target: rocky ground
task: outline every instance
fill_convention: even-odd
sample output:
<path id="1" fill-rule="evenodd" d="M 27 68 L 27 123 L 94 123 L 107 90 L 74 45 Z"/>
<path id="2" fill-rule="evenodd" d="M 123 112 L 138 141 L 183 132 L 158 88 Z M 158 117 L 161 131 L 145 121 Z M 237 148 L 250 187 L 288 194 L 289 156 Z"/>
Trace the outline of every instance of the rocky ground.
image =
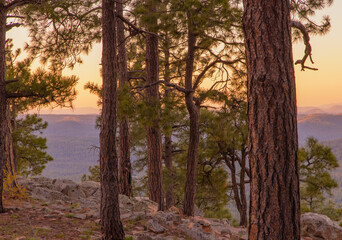
<path id="1" fill-rule="evenodd" d="M 8 209 L 7 213 L 0 215 L 0 239 L 101 239 L 99 220 L 100 192 L 99 183 L 89 182 L 76 183 L 70 180 L 41 178 L 19 179 L 19 184 L 27 189 L 29 198 L 24 200 L 6 200 L 5 205 Z M 147 240 L 191 240 L 219 240 L 230 239 L 234 240 L 247 239 L 247 229 L 231 227 L 226 219 L 211 219 L 200 216 L 188 217 L 181 214 L 180 210 L 174 207 L 164 212 L 157 212 L 157 204 L 145 198 L 129 198 L 125 196 L 120 196 L 120 206 L 121 218 L 125 229 L 126 239 Z M 310 213 L 302 215 L 303 240 L 342 240 L 342 229 L 325 216 Z"/>

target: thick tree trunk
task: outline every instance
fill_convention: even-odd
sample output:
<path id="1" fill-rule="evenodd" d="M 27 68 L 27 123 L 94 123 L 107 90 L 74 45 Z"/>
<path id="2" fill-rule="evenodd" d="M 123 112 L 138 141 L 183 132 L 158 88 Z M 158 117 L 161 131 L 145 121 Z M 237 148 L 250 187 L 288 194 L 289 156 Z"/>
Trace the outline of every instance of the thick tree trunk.
<path id="1" fill-rule="evenodd" d="M 248 73 L 248 109 L 249 131 L 249 158 L 251 169 L 251 190 L 249 239 L 288 240 L 300 239 L 300 211 L 298 159 L 297 155 L 298 151 L 295 82 L 291 38 L 289 1 L 279 0 L 270 1 L 266 0 L 244 0 L 245 10 L 243 21 L 245 35 Z"/>
<path id="2" fill-rule="evenodd" d="M 129 120 L 125 115 L 120 121 L 120 156 L 119 177 L 119 181 L 120 193 L 128 196 L 132 196 L 132 178 L 131 173 L 130 150 L 130 145 L 129 124 Z M 123 88 L 128 81 L 127 62 L 126 49 L 125 40 L 124 25 L 121 19 L 117 18 L 117 28 L 118 50 L 118 61 L 119 83 L 119 87 Z M 118 14 L 123 15 L 123 5 L 122 0 L 118 0 L 116 6 Z"/>
<path id="3" fill-rule="evenodd" d="M 192 33 L 189 26 L 188 35 L 188 52 L 186 62 L 186 67 L 185 86 L 186 90 L 189 90 L 185 97 L 186 105 L 189 114 L 190 120 L 190 132 L 188 150 L 187 168 L 187 172 L 185 188 L 185 194 L 183 207 L 183 211 L 185 215 L 189 216 L 193 216 L 195 207 L 195 201 L 197 182 L 198 155 L 199 143 L 199 128 L 200 106 L 199 102 L 195 103 L 193 93 L 192 78 L 194 66 L 194 59 L 195 51 L 196 37 L 194 33 Z"/>
<path id="4" fill-rule="evenodd" d="M 164 210 L 164 203 L 162 181 L 162 141 L 160 127 L 159 123 L 160 119 L 159 92 L 159 84 L 156 84 L 146 89 L 146 102 L 153 111 L 154 119 L 153 117 L 151 125 L 146 127 L 147 132 L 148 162 L 148 174 L 149 196 L 150 199 L 158 203 L 158 210 Z M 147 85 L 152 84 L 159 81 L 159 66 L 158 43 L 158 37 L 151 34 L 146 34 L 146 63 Z M 147 26 L 149 32 L 156 32 L 157 18 L 153 17 Z M 154 15 L 156 12 L 156 6 L 153 1 L 147 0 L 149 14 Z"/>
<path id="5" fill-rule="evenodd" d="M 102 42 L 103 46 L 102 53 L 102 66 L 103 88 L 103 100 L 101 121 L 100 142 L 100 159 L 101 193 L 101 221 L 102 239 L 118 240 L 125 239 L 123 227 L 120 218 L 119 203 L 118 196 L 119 192 L 118 185 L 118 160 L 116 152 L 115 140 L 116 134 L 116 116 L 117 94 L 116 87 L 117 83 L 116 74 L 116 39 L 115 28 L 114 5 L 114 0 L 102 0 Z"/>
<path id="6" fill-rule="evenodd" d="M 0 6 L 0 213 L 4 213 L 4 209 L 2 199 L 3 190 L 4 166 L 6 163 L 7 156 L 6 149 L 6 129 L 8 128 L 7 123 L 8 125 L 7 116 L 7 110 L 6 87 L 5 77 L 6 71 L 5 52 L 6 30 L 6 16 L 7 14 L 3 6 Z M 0 2 L 3 3 L 3 1 Z"/>

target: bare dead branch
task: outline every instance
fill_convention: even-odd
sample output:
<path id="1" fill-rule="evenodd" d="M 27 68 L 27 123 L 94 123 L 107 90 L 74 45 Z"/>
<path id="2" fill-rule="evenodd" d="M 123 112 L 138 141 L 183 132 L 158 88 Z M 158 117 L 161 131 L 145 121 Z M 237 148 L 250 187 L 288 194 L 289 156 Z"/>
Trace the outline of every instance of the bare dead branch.
<path id="1" fill-rule="evenodd" d="M 10 99 L 13 98 L 17 98 L 32 97 L 38 97 L 42 96 L 38 94 L 33 92 L 6 92 L 6 98 Z"/>
<path id="2" fill-rule="evenodd" d="M 240 58 L 237 58 L 239 59 L 232 60 L 230 61 L 218 59 L 214 61 L 207 65 L 197 77 L 194 84 L 193 89 L 194 91 L 197 88 L 202 78 L 203 78 L 207 71 L 218 63 L 222 63 L 226 65 L 230 65 L 230 66 L 238 62 L 240 62 L 244 59 Z"/>
<path id="3" fill-rule="evenodd" d="M 166 86 L 171 87 L 177 90 L 186 94 L 193 92 L 192 90 L 188 90 L 176 84 L 165 82 L 167 81 L 161 80 L 160 81 L 154 82 L 154 83 L 142 86 L 133 88 L 134 89 L 144 89 L 157 85 L 161 83 L 165 85 Z"/>
<path id="4" fill-rule="evenodd" d="M 23 25 L 22 23 L 13 23 L 11 24 L 7 24 L 6 27 L 6 32 L 10 30 L 15 27 L 19 27 Z"/>
<path id="5" fill-rule="evenodd" d="M 15 0 L 11 2 L 6 5 L 5 6 L 6 11 L 8 11 L 12 10 L 17 7 L 22 6 L 29 4 L 41 4 L 41 0 Z"/>
<path id="6" fill-rule="evenodd" d="M 144 30 L 138 27 L 132 23 L 130 21 L 120 14 L 117 14 L 116 12 L 116 17 L 117 17 L 130 27 L 134 29 L 137 33 L 141 33 L 153 35 L 157 37 L 166 42 L 168 42 L 168 41 L 157 34 L 155 33 Z"/>
<path id="7" fill-rule="evenodd" d="M 18 82 L 20 80 L 18 79 L 13 79 L 5 81 L 6 85 L 12 83 Z"/>
<path id="8" fill-rule="evenodd" d="M 295 63 L 296 65 L 299 64 L 300 64 L 302 68 L 302 69 L 300 70 L 305 71 L 305 69 L 308 69 L 316 71 L 318 70 L 317 68 L 309 67 L 304 64 L 309 56 L 310 61 L 314 64 L 312 57 L 312 48 L 310 42 L 310 37 L 308 32 L 305 27 L 301 22 L 292 20 L 290 23 L 291 27 L 293 27 L 297 29 L 302 33 L 305 46 L 305 54 L 302 59 L 297 60 Z"/>

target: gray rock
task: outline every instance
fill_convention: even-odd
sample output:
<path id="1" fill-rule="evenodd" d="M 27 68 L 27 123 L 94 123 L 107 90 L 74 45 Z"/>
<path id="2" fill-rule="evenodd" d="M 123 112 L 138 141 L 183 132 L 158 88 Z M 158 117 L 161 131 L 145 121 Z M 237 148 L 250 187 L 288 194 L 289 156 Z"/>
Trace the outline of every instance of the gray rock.
<path id="1" fill-rule="evenodd" d="M 69 197 L 57 191 L 48 189 L 49 188 L 37 187 L 33 189 L 31 193 L 33 198 L 45 201 L 54 201 L 58 200 L 65 201 L 69 201 L 70 199 Z"/>
<path id="2" fill-rule="evenodd" d="M 84 192 L 83 192 L 80 186 L 71 180 L 65 179 L 54 179 L 52 182 L 53 186 L 52 184 L 53 189 L 62 193 L 68 196 L 73 199 L 78 199 L 87 197 L 86 196 Z"/>
<path id="3" fill-rule="evenodd" d="M 148 221 L 147 220 L 146 227 L 147 229 L 153 232 L 158 234 L 161 233 L 165 232 L 166 230 L 166 228 L 161 225 L 156 221 L 152 219 Z"/>
<path id="4" fill-rule="evenodd" d="M 213 231 L 203 231 L 203 227 L 206 229 L 210 227 L 205 227 L 198 223 L 195 223 L 191 222 L 188 224 L 182 224 L 178 226 L 178 229 L 183 233 L 189 237 L 189 238 L 199 240 L 215 240 L 216 238 L 216 237 Z"/>
<path id="5" fill-rule="evenodd" d="M 181 219 L 180 215 L 173 214 L 173 213 L 159 211 L 154 215 L 154 219 L 158 221 L 160 223 L 166 225 L 173 225 L 170 223 L 179 224 L 181 223 Z"/>
<path id="6" fill-rule="evenodd" d="M 153 240 L 153 238 L 146 234 L 142 233 L 140 234 L 138 234 L 136 239 L 139 240 Z"/>
<path id="7" fill-rule="evenodd" d="M 342 227 L 341 227 L 336 224 L 329 218 L 327 216 L 314 213 L 306 213 L 301 216 L 301 226 L 302 236 L 305 237 L 310 237 L 314 240 L 342 240 Z"/>
<path id="8" fill-rule="evenodd" d="M 92 181 L 84 181 L 80 183 L 80 187 L 83 192 L 84 192 L 86 197 L 89 197 L 95 195 L 97 192 L 100 193 L 100 183 Z"/>
<path id="9" fill-rule="evenodd" d="M 77 213 L 79 214 L 74 214 L 74 216 L 72 217 L 83 220 L 87 219 L 87 215 L 85 214 Z"/>

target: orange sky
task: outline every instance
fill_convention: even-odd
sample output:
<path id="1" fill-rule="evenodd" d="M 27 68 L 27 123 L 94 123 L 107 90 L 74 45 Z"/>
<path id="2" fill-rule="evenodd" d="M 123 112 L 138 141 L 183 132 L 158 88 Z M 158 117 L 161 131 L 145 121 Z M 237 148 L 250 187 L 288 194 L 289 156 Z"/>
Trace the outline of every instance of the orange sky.
<path id="1" fill-rule="evenodd" d="M 319 69 L 319 71 L 313 71 L 307 70 L 302 72 L 300 66 L 296 66 L 297 100 L 299 106 L 315 106 L 338 103 L 342 103 L 342 13 L 342 1 L 335 0 L 334 4 L 329 8 L 319 13 L 331 16 L 332 27 L 331 31 L 325 36 L 311 36 L 311 43 L 313 50 L 313 56 L 315 63 L 313 66 Z M 99 74 L 101 55 L 101 47 L 98 43 L 89 55 L 83 57 L 84 64 L 76 66 L 73 70 L 65 70 L 63 74 L 70 75 L 77 75 L 80 79 L 77 87 L 78 95 L 77 99 L 74 103 L 75 109 L 86 108 L 96 108 L 97 97 L 89 93 L 83 89 L 84 84 L 89 81 L 101 83 L 101 79 Z M 10 31 L 7 36 L 14 39 L 15 47 L 23 47 L 25 40 L 25 31 L 17 29 Z M 294 60 L 301 59 L 304 52 L 304 46 L 302 43 L 294 44 Z M 83 113 L 87 112 L 87 109 L 83 109 Z"/>

